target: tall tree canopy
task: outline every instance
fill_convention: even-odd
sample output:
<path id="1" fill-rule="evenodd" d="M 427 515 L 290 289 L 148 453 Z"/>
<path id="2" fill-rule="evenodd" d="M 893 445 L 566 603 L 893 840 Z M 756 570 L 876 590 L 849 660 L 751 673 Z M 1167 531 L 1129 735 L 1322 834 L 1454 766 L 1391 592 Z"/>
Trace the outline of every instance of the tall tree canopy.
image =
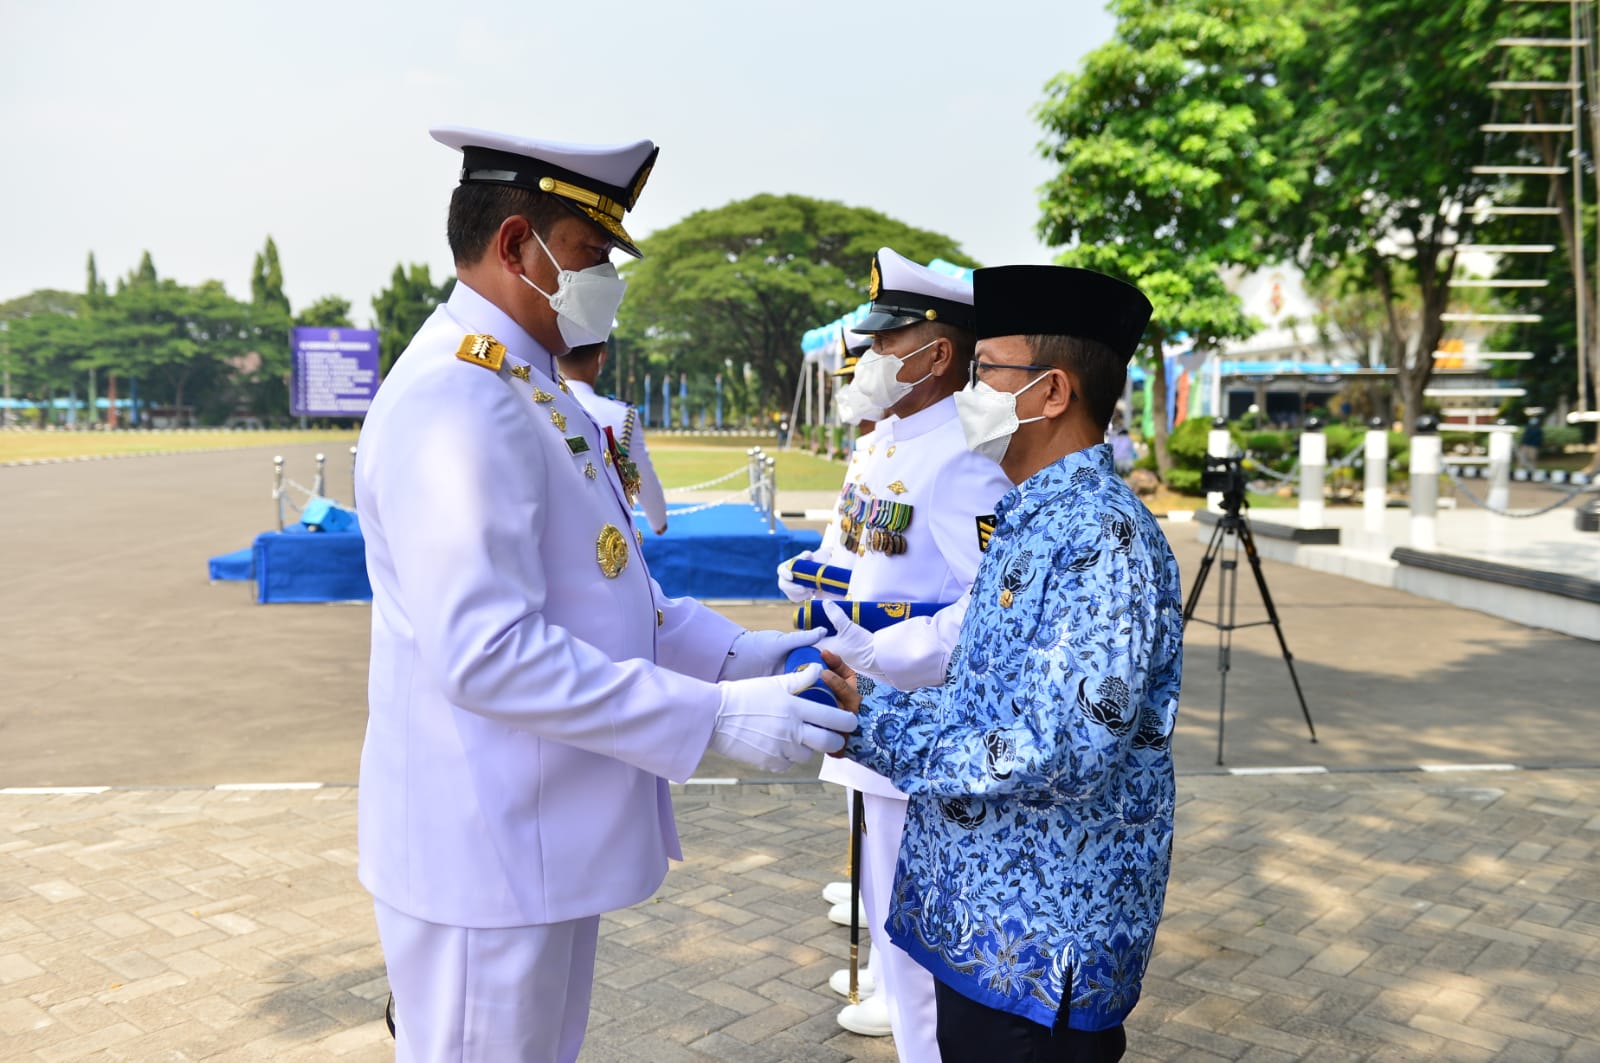
<path id="1" fill-rule="evenodd" d="M 729 367 L 740 369 L 725 380 L 733 405 L 747 411 L 788 409 L 799 377 L 802 335 L 865 302 L 872 255 L 885 245 L 922 263 L 939 257 L 960 265 L 974 264 L 950 237 L 906 225 L 874 210 L 796 195 L 763 194 L 715 209 L 699 211 L 641 241 L 644 258 L 623 267 L 630 286 L 620 312 L 619 342 L 625 359 L 640 356 L 628 369 L 637 387 L 646 371 L 688 373 L 695 381 L 693 398 Z M 638 399 L 625 376 L 617 388 L 626 398 Z"/>
<path id="2" fill-rule="evenodd" d="M 1165 409 L 1164 345 L 1183 334 L 1201 348 L 1255 331 L 1236 298 L 1224 287 L 1224 268 L 1257 266 L 1264 261 L 1264 235 L 1297 199 L 1295 164 L 1275 151 L 1270 138 L 1292 112 L 1284 91 L 1273 75 L 1276 54 L 1301 45 L 1300 29 L 1276 0 L 1245 0 L 1223 7 L 1201 0 L 1114 0 L 1110 7 L 1118 22 L 1112 40 L 1086 56 L 1080 71 L 1055 77 L 1037 113 L 1047 135 L 1040 149 L 1060 169 L 1043 189 L 1040 235 L 1050 245 L 1067 245 L 1057 261 L 1113 274 L 1138 284 L 1155 306 L 1145 337 L 1146 357 L 1154 369 L 1153 399 L 1157 409 Z M 1165 418 L 1156 416 L 1155 453 L 1163 474 L 1170 468 Z"/>
<path id="3" fill-rule="evenodd" d="M 413 264 L 408 268 L 397 263 L 388 286 L 372 300 L 380 342 L 381 372 L 386 373 L 403 351 L 416 332 L 437 306 L 447 300 L 456 280 L 453 276 L 435 285 L 426 264 Z"/>
<path id="4" fill-rule="evenodd" d="M 1459 244 L 1471 237 L 1475 218 L 1462 210 L 1495 190 L 1497 177 L 1473 173 L 1473 167 L 1495 157 L 1499 146 L 1479 128 L 1494 115 L 1494 98 L 1488 87 L 1495 67 L 1496 11 L 1496 0 L 1301 0 L 1293 8 L 1304 29 L 1303 46 L 1283 50 L 1276 77 L 1293 108 L 1293 119 L 1279 129 L 1271 144 L 1279 156 L 1310 161 L 1314 169 L 1299 184 L 1302 205 L 1274 230 L 1270 248 L 1300 265 L 1315 280 L 1338 268 L 1353 285 L 1378 293 L 1395 325 L 1390 329 L 1406 423 L 1415 425 L 1442 334 Z M 1420 308 L 1417 326 L 1409 344 L 1397 341 L 1402 305 L 1409 302 Z"/>

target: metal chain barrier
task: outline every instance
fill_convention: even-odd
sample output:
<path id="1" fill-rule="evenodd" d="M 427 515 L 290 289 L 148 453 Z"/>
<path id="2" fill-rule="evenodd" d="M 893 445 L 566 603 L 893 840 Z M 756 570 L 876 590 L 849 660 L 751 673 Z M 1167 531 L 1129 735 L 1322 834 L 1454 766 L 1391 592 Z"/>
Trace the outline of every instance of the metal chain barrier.
<path id="1" fill-rule="evenodd" d="M 750 496 L 751 488 L 747 486 L 718 500 L 670 510 L 668 514 L 669 520 L 687 515 L 711 509 L 721 505 L 737 502 Z M 632 513 L 636 516 L 645 516 L 644 510 L 635 506 Z M 743 474 L 745 470 L 741 469 L 738 473 Z"/>
<path id="2" fill-rule="evenodd" d="M 748 466 L 742 466 L 722 476 L 704 482 L 682 486 L 666 487 L 662 489 L 667 493 L 683 493 L 705 489 L 728 481 L 740 476 L 748 475 Z"/>
<path id="3" fill-rule="evenodd" d="M 1282 483 L 1298 482 L 1300 478 L 1300 463 L 1298 455 L 1287 473 L 1279 473 L 1254 458 L 1250 459 L 1252 464 L 1251 474 L 1259 474 Z M 1364 451 L 1364 442 L 1357 444 L 1343 456 L 1327 466 L 1328 470 L 1352 467 Z"/>
<path id="4" fill-rule="evenodd" d="M 1453 472 L 1445 469 L 1444 473 L 1454 488 L 1467 498 L 1472 504 L 1493 514 L 1514 519 L 1524 519 L 1539 516 L 1569 504 L 1584 495 L 1600 491 L 1600 485 L 1588 485 L 1567 490 L 1565 496 L 1546 506 L 1530 511 L 1515 511 L 1500 509 L 1492 506 L 1472 492 Z"/>

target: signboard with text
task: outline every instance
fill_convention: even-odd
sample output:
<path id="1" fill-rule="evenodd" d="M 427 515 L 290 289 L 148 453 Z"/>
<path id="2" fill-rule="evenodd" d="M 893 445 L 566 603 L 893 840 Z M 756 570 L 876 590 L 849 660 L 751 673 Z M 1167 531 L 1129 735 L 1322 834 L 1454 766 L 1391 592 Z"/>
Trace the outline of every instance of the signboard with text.
<path id="1" fill-rule="evenodd" d="M 360 417 L 366 413 L 378 386 L 379 352 L 378 332 L 374 330 L 310 327 L 292 328 L 291 414 L 297 416 Z"/>

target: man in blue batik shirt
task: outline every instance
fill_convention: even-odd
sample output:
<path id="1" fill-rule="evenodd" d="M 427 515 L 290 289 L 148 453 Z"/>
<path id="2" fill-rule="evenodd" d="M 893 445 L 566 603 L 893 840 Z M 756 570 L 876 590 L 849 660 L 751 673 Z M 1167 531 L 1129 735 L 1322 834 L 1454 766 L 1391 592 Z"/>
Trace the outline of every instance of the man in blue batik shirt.
<path id="1" fill-rule="evenodd" d="M 858 677 L 832 654 L 830 684 L 845 707 L 859 709 L 860 727 L 842 753 L 891 779 L 911 799 L 887 927 L 892 938 L 937 980 L 938 1042 L 944 1063 L 968 1060 L 1116 1060 L 1125 1052 L 1124 1019 L 1137 1001 L 1162 909 L 1171 856 L 1175 797 L 1171 744 L 1181 677 L 1182 602 L 1177 564 L 1156 521 L 1115 473 L 1105 431 L 1152 307 L 1138 288 L 1092 271 L 1046 266 L 982 268 L 974 274 L 978 343 L 971 388 L 957 395 L 969 446 L 998 460 L 1015 486 L 1000 502 L 944 686 L 904 692 Z"/>

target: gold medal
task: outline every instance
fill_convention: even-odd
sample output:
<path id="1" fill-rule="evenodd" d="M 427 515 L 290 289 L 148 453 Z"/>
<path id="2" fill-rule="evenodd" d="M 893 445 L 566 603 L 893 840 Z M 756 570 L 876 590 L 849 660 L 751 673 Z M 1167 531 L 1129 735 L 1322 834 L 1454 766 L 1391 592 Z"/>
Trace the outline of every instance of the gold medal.
<path id="1" fill-rule="evenodd" d="M 625 536 L 615 525 L 608 523 L 603 526 L 597 540 L 597 561 L 604 575 L 608 578 L 616 578 L 627 565 L 629 554 Z"/>

